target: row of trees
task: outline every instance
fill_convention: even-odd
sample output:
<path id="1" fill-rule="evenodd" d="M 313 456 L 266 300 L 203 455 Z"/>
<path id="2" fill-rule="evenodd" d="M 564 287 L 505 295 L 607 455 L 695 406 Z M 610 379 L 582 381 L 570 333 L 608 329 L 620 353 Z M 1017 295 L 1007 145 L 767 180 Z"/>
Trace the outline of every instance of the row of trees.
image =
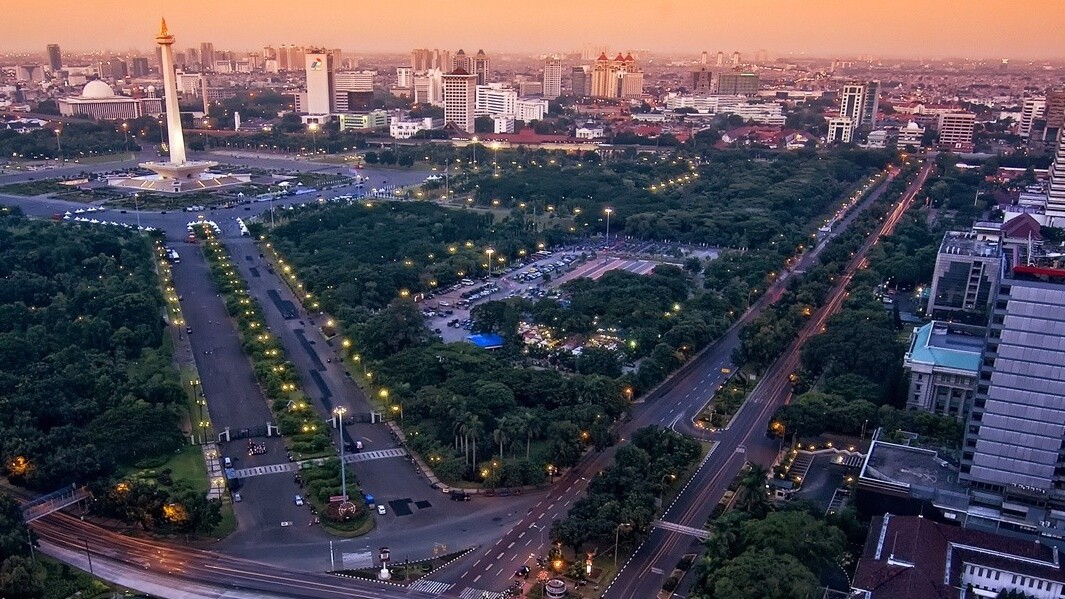
<path id="1" fill-rule="evenodd" d="M 664 492 L 699 459 L 701 451 L 698 442 L 667 429 L 656 427 L 647 427 L 634 432 L 630 443 L 618 448 L 613 464 L 594 477 L 589 484 L 587 495 L 576 502 L 565 519 L 554 522 L 551 531 L 551 539 L 570 547 L 577 553 L 590 544 L 604 551 L 623 531 L 627 541 L 644 537 L 655 517 Z"/>
<path id="2" fill-rule="evenodd" d="M 0 385 L 5 390 L 0 413 L 0 469 L 12 482 L 42 491 L 74 483 L 82 484 L 108 479 L 121 468 L 170 453 L 182 443 L 178 415 L 184 396 L 164 341 L 163 300 L 157 284 L 150 244 L 144 237 L 132 232 L 29 221 L 9 210 L 0 219 Z"/>
<path id="3" fill-rule="evenodd" d="M 787 433 L 806 438 L 827 432 L 854 436 L 881 426 L 888 435 L 900 430 L 919 433 L 927 441 L 948 448 L 959 447 L 963 428 L 957 419 L 923 412 L 904 411 L 906 382 L 902 364 L 905 347 L 899 336 L 901 325 L 895 302 L 895 313 L 887 311 L 877 297 L 883 286 L 894 285 L 902 294 L 930 281 L 940 237 L 946 225 L 942 222 L 930 224 L 928 205 L 946 201 L 969 189 L 968 175 L 957 171 L 952 162 L 945 162 L 926 185 L 926 202 L 916 202 L 900 222 L 893 234 L 884 238 L 870 254 L 869 267 L 856 273 L 849 288 L 849 297 L 838 314 L 829 319 L 823 333 L 812 338 L 802 351 L 803 379 L 818 380 L 817 392 L 804 393 L 778 411 L 776 419 L 783 424 Z M 950 225 L 960 216 L 943 218 Z"/>

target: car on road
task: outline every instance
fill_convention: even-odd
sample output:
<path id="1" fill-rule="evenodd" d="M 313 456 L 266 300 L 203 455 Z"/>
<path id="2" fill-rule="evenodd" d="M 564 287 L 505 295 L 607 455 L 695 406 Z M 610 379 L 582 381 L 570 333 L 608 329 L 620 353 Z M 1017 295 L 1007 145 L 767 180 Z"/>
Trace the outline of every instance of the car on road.
<path id="1" fill-rule="evenodd" d="M 522 565 L 515 573 L 515 577 L 522 577 L 526 579 L 528 578 L 530 573 L 530 568 L 526 565 Z"/>
<path id="2" fill-rule="evenodd" d="M 242 502 L 242 497 L 240 493 L 233 493 L 232 498 L 234 502 Z"/>
<path id="3" fill-rule="evenodd" d="M 302 496 L 298 494 L 294 496 L 294 502 L 296 506 L 303 506 L 304 504 L 304 500 Z"/>
<path id="4" fill-rule="evenodd" d="M 386 515 L 387 511 L 385 506 L 381 504 L 377 504 L 377 510 L 378 514 L 382 515 Z"/>
<path id="5" fill-rule="evenodd" d="M 186 334 L 191 334 L 192 332 L 192 328 L 190 327 L 186 327 Z"/>

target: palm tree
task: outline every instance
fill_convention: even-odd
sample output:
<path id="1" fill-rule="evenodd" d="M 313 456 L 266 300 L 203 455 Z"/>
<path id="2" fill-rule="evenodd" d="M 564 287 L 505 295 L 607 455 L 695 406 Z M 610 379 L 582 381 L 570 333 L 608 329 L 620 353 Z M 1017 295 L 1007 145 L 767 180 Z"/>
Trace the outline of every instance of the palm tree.
<path id="1" fill-rule="evenodd" d="M 498 427 L 494 430 L 492 435 L 495 442 L 498 443 L 500 452 L 500 460 L 504 461 L 504 445 L 510 440 L 505 429 L 508 423 L 506 417 L 498 419 Z"/>
<path id="2" fill-rule="evenodd" d="M 742 477 L 740 486 L 745 490 L 744 497 L 740 508 L 756 517 L 762 517 L 769 509 L 768 493 L 766 489 L 766 482 L 768 475 L 768 470 L 762 466 L 755 464 L 749 464 L 747 470 Z"/>
<path id="3" fill-rule="evenodd" d="M 466 420 L 466 436 L 468 445 L 472 442 L 472 464 L 475 469 L 477 468 L 476 451 L 478 438 L 483 429 L 483 423 L 476 414 L 469 414 Z"/>
<path id="4" fill-rule="evenodd" d="M 538 438 L 543 434 L 545 426 L 543 419 L 539 418 L 537 414 L 529 410 L 525 410 L 521 416 L 522 422 L 527 443 L 526 446 L 526 459 L 530 459 L 531 438 Z"/>

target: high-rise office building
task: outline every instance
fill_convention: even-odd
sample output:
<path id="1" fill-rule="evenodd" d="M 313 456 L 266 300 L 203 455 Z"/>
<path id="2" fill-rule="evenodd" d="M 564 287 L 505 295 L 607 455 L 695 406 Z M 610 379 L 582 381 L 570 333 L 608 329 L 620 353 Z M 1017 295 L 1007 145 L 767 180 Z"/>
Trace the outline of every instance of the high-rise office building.
<path id="1" fill-rule="evenodd" d="M 198 48 L 191 47 L 186 50 L 186 65 L 190 67 L 195 67 L 198 71 L 200 66 L 201 62 L 199 50 Z"/>
<path id="2" fill-rule="evenodd" d="M 877 113 L 879 108 L 878 103 L 880 81 L 872 81 L 863 83 L 851 83 L 844 86 L 840 93 L 840 117 L 850 118 L 855 129 L 864 127 L 868 129 L 875 127 Z"/>
<path id="3" fill-rule="evenodd" d="M 865 83 L 865 88 L 863 96 L 862 115 L 862 125 L 871 129 L 875 128 L 877 115 L 879 108 L 879 97 L 880 81 L 870 81 Z"/>
<path id="4" fill-rule="evenodd" d="M 708 65 L 709 63 L 709 56 L 708 52 L 704 50 L 701 54 L 701 57 L 700 64 L 704 66 L 704 67 Z"/>
<path id="5" fill-rule="evenodd" d="M 424 73 L 432 69 L 437 69 L 449 71 L 453 70 L 454 66 L 449 52 L 445 50 L 418 48 L 411 51 L 411 68 L 415 74 Z"/>
<path id="6" fill-rule="evenodd" d="M 46 48 L 48 56 L 49 64 L 52 73 L 55 73 L 62 69 L 62 56 L 60 46 L 57 44 L 48 44 Z"/>
<path id="7" fill-rule="evenodd" d="M 473 63 L 472 58 L 465 53 L 463 49 L 459 49 L 452 59 L 451 70 L 453 71 L 458 70 L 462 70 L 468 73 L 473 73 Z"/>
<path id="8" fill-rule="evenodd" d="M 853 140 L 854 125 L 853 120 L 849 117 L 833 117 L 828 120 L 828 130 L 827 141 L 830 143 L 849 143 Z"/>
<path id="9" fill-rule="evenodd" d="M 725 63 L 724 55 L 722 51 L 718 51 L 716 55 L 715 66 L 720 67 L 724 67 Z"/>
<path id="10" fill-rule="evenodd" d="M 307 114 L 324 115 L 334 112 L 334 89 L 333 66 L 333 55 L 323 50 L 312 50 L 305 55 L 305 65 L 307 85 L 307 100 L 303 112 Z"/>
<path id="11" fill-rule="evenodd" d="M 212 70 L 216 58 L 213 43 L 209 42 L 202 42 L 200 45 L 200 64 L 204 70 Z"/>
<path id="12" fill-rule="evenodd" d="M 367 110 L 372 102 L 374 83 L 375 71 L 343 71 L 334 73 L 334 98 L 333 111 L 339 113 L 346 113 L 358 110 Z"/>
<path id="13" fill-rule="evenodd" d="M 556 56 L 546 57 L 543 76 L 543 95 L 550 99 L 558 98 L 562 92 L 562 62 L 560 57 Z"/>
<path id="14" fill-rule="evenodd" d="M 996 286 L 977 390 L 967 425 L 961 463 L 961 480 L 967 483 L 984 506 L 996 507 L 1021 521 L 1028 519 L 1033 508 L 1046 514 L 1034 520 L 1052 528 L 1065 517 L 1065 454 L 1061 451 L 1065 432 L 1065 326 L 1065 271 L 1057 261 L 1024 257 L 1004 260 L 999 282 Z"/>
<path id="15" fill-rule="evenodd" d="M 961 152 L 971 152 L 973 148 L 973 135 L 975 123 L 975 114 L 968 112 L 953 112 L 949 113 L 942 113 L 938 117 L 939 147 L 946 150 Z"/>
<path id="16" fill-rule="evenodd" d="M 575 66 L 571 68 L 570 77 L 570 83 L 571 95 L 578 98 L 588 96 L 588 75 L 584 66 Z"/>
<path id="17" fill-rule="evenodd" d="M 130 75 L 133 77 L 147 77 L 150 73 L 150 67 L 148 59 L 145 57 L 134 57 L 130 62 Z M 183 63 L 176 58 L 175 58 L 177 64 Z"/>
<path id="18" fill-rule="evenodd" d="M 452 72 L 442 76 L 444 115 L 445 124 L 452 124 L 457 128 L 471 134 L 475 132 L 475 119 L 474 112 L 476 101 L 477 76 L 462 69 L 457 69 Z"/>
<path id="19" fill-rule="evenodd" d="M 732 52 L 731 63 L 737 66 L 741 64 L 741 54 L 737 51 Z"/>
<path id="20" fill-rule="evenodd" d="M 1059 131 L 1053 159 L 1049 169 L 1050 179 L 1046 204 L 1046 213 L 1048 220 L 1048 225 L 1055 227 L 1065 227 L 1065 134 Z"/>
<path id="21" fill-rule="evenodd" d="M 475 107 L 474 112 L 475 116 L 515 115 L 516 111 L 516 106 L 519 96 L 518 91 L 499 83 L 485 85 L 477 85 L 475 93 Z"/>
<path id="22" fill-rule="evenodd" d="M 1059 134 L 1065 126 L 1065 88 L 1048 90 L 1046 97 L 1046 104 L 1044 115 L 1046 123 L 1042 137 L 1042 141 L 1049 144 L 1054 143 L 1058 140 Z"/>
<path id="23" fill-rule="evenodd" d="M 711 93 L 713 88 L 712 83 L 712 72 L 704 66 L 698 70 L 691 72 L 691 80 L 689 86 L 689 92 L 693 94 L 707 95 Z"/>
<path id="24" fill-rule="evenodd" d="M 472 73 L 476 75 L 478 85 L 486 85 L 489 79 L 490 65 L 490 60 L 483 50 L 478 50 L 477 54 L 472 59 Z"/>
<path id="25" fill-rule="evenodd" d="M 760 78 L 758 74 L 739 71 L 726 71 L 719 73 L 717 77 L 716 92 L 723 95 L 741 95 L 752 96 L 757 94 L 760 88 Z"/>
<path id="26" fill-rule="evenodd" d="M 999 241 L 985 239 L 973 232 L 952 231 L 945 234 L 938 252 L 931 285 L 927 313 L 936 318 L 967 321 L 976 324 L 984 324 L 989 307 L 989 303 L 998 279 L 1001 254 Z"/>
<path id="27" fill-rule="evenodd" d="M 1021 137 L 1027 139 L 1030 137 L 1035 121 L 1044 117 L 1046 106 L 1046 98 L 1028 98 L 1023 101 L 1022 107 L 1021 118 L 1019 123 L 1018 132 Z"/>
<path id="28" fill-rule="evenodd" d="M 412 87 L 413 71 L 411 67 L 396 67 L 397 83 L 397 87 L 406 88 Z"/>

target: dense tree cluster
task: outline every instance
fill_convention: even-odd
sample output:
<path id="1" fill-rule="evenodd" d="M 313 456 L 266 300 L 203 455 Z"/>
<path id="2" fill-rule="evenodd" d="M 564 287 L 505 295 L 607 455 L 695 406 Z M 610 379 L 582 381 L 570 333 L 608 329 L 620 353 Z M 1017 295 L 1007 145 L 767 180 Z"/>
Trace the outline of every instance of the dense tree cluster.
<path id="1" fill-rule="evenodd" d="M 624 533 L 627 540 L 646 534 L 657 512 L 656 503 L 676 477 L 685 473 L 700 457 L 700 443 L 669 430 L 657 427 L 646 427 L 635 432 L 630 442 L 617 450 L 614 463 L 594 477 L 589 484 L 587 495 L 576 502 L 564 520 L 556 521 L 551 531 L 552 539 L 572 548 L 577 552 L 593 542 L 605 549 L 604 545 L 613 543 L 616 534 Z"/>
<path id="2" fill-rule="evenodd" d="M 121 467 L 169 453 L 181 444 L 177 412 L 184 395 L 163 340 L 162 299 L 155 274 L 150 244 L 136 233 L 28 221 L 16 215 L 0 219 L 0 390 L 0 469 L 12 482 L 39 490 L 52 490 L 58 486 L 104 480 Z"/>
<path id="3" fill-rule="evenodd" d="M 698 578 L 691 597 L 701 599 L 800 599 L 817 594 L 821 576 L 836 565 L 845 553 L 847 539 L 841 529 L 799 507 L 757 516 L 741 510 L 727 513 L 713 521 L 709 538 L 706 542 L 707 551 L 698 566 Z"/>
<path id="4" fill-rule="evenodd" d="M 574 464 L 587 446 L 606 447 L 614 442 L 610 426 L 627 408 L 620 383 L 604 376 L 563 375 L 557 371 L 514 367 L 505 357 L 464 344 L 443 344 L 436 342 L 409 345 L 379 363 L 373 378 L 390 390 L 390 401 L 402 409 L 410 442 L 445 480 L 465 479 L 499 487 L 538 483 L 546 478 L 548 465 L 560 468 Z M 373 318 L 367 328 L 374 330 L 404 310 L 406 302 L 397 302 Z"/>
<path id="5" fill-rule="evenodd" d="M 369 312 L 385 307 L 404 290 L 414 294 L 450 285 L 466 276 L 483 276 L 487 271 L 486 248 L 494 249 L 493 260 L 513 260 L 536 251 L 539 243 L 554 245 L 568 236 L 558 231 L 534 232 L 518 218 L 494 222 L 492 214 L 465 210 L 451 211 L 426 203 L 387 203 L 305 208 L 273 230 L 272 237 L 277 249 L 295 268 L 306 289 L 319 297 L 324 308 L 345 322 L 362 322 Z"/>
<path id="6" fill-rule="evenodd" d="M 0 128 L 0 156 L 16 156 L 48 159 L 62 157 L 71 159 L 93 154 L 104 154 L 121 152 L 127 147 L 135 150 L 139 148 L 131 137 L 127 146 L 127 139 L 121 130 L 112 122 L 68 122 L 59 127 L 45 128 L 25 133 L 19 133 L 13 130 Z M 57 138 L 56 129 L 60 129 L 59 140 Z"/>
<path id="7" fill-rule="evenodd" d="M 891 161 L 889 153 L 839 151 L 824 156 L 811 153 L 783 153 L 756 160 L 748 151 L 715 152 L 707 162 L 698 164 L 684 159 L 645 158 L 594 165 L 536 164 L 497 178 L 491 171 L 469 178 L 462 188 L 474 192 L 478 203 L 486 205 L 498 200 L 505 207 L 531 213 L 551 206 L 555 214 L 571 215 L 577 231 L 603 233 L 603 206 L 613 207 L 612 232 L 642 239 L 673 240 L 727 247 L 770 248 L 784 257 L 791 254 L 798 245 L 808 242 L 812 223 L 852 184 Z"/>

